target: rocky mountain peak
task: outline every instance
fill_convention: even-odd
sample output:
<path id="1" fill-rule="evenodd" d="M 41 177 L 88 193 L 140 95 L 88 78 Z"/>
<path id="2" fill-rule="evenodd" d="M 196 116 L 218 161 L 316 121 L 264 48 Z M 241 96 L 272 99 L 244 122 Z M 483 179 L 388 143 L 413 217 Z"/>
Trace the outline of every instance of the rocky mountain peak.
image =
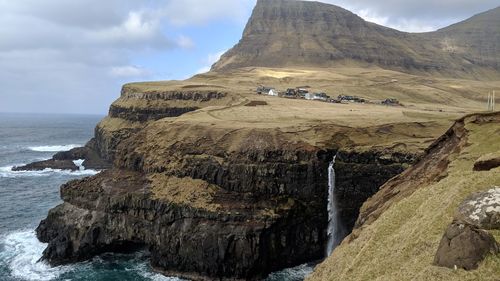
<path id="1" fill-rule="evenodd" d="M 365 21 L 354 13 L 337 6 L 318 2 L 287 0 L 258 0 L 251 16 L 244 30 L 242 39 L 217 62 L 213 65 L 212 70 L 225 71 L 241 67 L 329 67 L 341 65 L 376 65 L 384 68 L 407 72 L 443 73 L 452 76 L 477 76 L 486 69 L 497 74 L 500 67 L 500 28 L 498 15 L 500 7 L 475 16 L 470 19 L 435 32 L 421 33 L 406 33 Z"/>

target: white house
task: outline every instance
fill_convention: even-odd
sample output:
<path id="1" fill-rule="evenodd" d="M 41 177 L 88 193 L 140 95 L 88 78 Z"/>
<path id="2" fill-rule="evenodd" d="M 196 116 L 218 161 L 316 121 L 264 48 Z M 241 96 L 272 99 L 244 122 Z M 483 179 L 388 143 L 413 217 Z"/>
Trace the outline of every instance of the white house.
<path id="1" fill-rule="evenodd" d="M 278 96 L 278 91 L 274 89 L 271 88 L 271 90 L 270 88 L 267 94 L 270 96 Z"/>

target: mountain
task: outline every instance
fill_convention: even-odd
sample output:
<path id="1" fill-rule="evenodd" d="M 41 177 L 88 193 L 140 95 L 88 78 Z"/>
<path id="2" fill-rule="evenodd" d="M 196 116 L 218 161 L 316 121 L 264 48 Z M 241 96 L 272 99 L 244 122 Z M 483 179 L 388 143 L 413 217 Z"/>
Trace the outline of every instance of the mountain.
<path id="1" fill-rule="evenodd" d="M 227 71 L 235 68 L 252 66 L 269 67 L 292 67 L 297 66 L 318 67 L 328 67 L 340 65 L 359 65 L 374 64 L 384 68 L 408 72 L 424 71 L 429 72 L 438 72 L 454 76 L 476 75 L 487 70 L 497 72 L 500 68 L 500 7 L 438 31 L 425 33 L 407 33 L 368 22 L 351 12 L 336 6 L 318 2 L 283 0 L 258 0 L 257 4 L 238 44 L 222 56 L 220 60 L 212 66 L 213 71 Z"/>

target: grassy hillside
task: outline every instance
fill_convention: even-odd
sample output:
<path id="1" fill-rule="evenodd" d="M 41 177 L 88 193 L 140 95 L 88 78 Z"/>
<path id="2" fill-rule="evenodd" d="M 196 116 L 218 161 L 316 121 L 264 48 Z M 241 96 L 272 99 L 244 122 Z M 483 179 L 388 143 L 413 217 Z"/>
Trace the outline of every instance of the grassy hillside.
<path id="1" fill-rule="evenodd" d="M 465 119 L 463 135 L 459 136 L 463 142 L 454 152 L 447 156 L 449 164 L 442 172 L 444 178 L 439 177 L 427 183 L 414 185 L 416 191 L 407 196 L 393 195 L 392 204 L 376 219 L 370 219 L 357 230 L 355 237 L 348 237 L 325 262 L 318 266 L 308 281 L 347 280 L 497 280 L 500 275 L 500 256 L 489 256 L 476 271 L 453 270 L 431 265 L 445 229 L 451 223 L 454 213 L 461 202 L 472 193 L 487 190 L 494 186 L 500 186 L 500 168 L 481 172 L 473 172 L 473 166 L 475 161 L 484 155 L 500 152 L 500 114 L 497 114 L 494 120 L 489 122 L 477 122 L 473 116 Z M 368 205 L 390 193 L 382 191 L 382 195 L 378 194 L 363 206 L 366 212 Z M 432 160 L 435 156 L 428 156 L 421 165 L 433 165 Z M 412 170 L 404 175 L 407 181 L 412 181 Z M 500 239 L 500 231 L 494 231 L 497 241 Z M 389 181 L 382 189 L 391 187 Z M 430 166 L 429 169 L 441 169 L 437 166 Z M 415 180 L 426 175 L 416 175 Z M 412 183 L 405 182 L 406 185 L 412 188 Z"/>

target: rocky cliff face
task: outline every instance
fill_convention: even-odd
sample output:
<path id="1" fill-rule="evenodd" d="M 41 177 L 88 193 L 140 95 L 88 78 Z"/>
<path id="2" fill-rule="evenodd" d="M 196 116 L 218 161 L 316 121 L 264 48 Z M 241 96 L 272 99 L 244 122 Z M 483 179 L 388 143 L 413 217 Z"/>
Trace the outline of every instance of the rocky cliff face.
<path id="1" fill-rule="evenodd" d="M 327 168 L 334 155 L 339 154 L 338 169 L 341 217 L 347 227 L 352 227 L 361 203 L 379 189 L 378 185 L 399 173 L 413 160 L 413 155 L 345 151 L 313 145 L 303 141 L 296 141 L 296 132 L 283 132 L 277 129 L 244 128 L 239 129 L 174 122 L 168 118 L 149 124 L 143 129 L 120 141 L 115 151 L 113 168 L 94 177 L 71 182 L 61 187 L 61 196 L 65 203 L 53 209 L 37 229 L 39 240 L 50 243 L 43 256 L 52 264 L 63 264 L 87 259 L 104 252 L 131 250 L 146 246 L 151 252 L 151 263 L 156 269 L 165 273 L 195 279 L 233 279 L 252 280 L 262 278 L 272 271 L 323 258 L 326 243 L 328 175 Z"/>
<path id="2" fill-rule="evenodd" d="M 360 65 L 373 64 L 386 68 L 409 72 L 432 72 L 455 76 L 470 76 L 489 69 L 499 69 L 500 51 L 497 47 L 500 41 L 499 22 L 500 7 L 434 33 L 414 34 L 402 32 L 364 21 L 358 16 L 337 6 L 309 1 L 271 0 L 259 0 L 245 29 L 241 41 L 225 54 L 211 69 L 217 71 L 225 71 L 240 67 L 254 66 L 269 67 L 311 66 Z"/>

